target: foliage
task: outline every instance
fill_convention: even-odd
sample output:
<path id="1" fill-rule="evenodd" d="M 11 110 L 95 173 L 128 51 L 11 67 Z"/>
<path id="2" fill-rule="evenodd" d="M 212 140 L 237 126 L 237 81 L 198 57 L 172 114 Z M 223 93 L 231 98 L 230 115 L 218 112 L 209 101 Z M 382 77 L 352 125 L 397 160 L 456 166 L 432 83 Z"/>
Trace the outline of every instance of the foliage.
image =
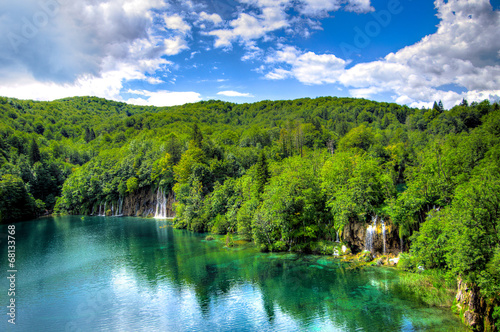
<path id="1" fill-rule="evenodd" d="M 32 218 L 46 211 L 89 215 L 99 205 L 160 188 L 175 193 L 176 227 L 225 235 L 230 245 L 233 234 L 257 243 L 262 251 L 330 252 L 332 240 L 352 222 L 369 222 L 373 213 L 382 214 L 397 228 L 400 238 L 410 245 L 410 253 L 402 253 L 399 266 L 407 270 L 416 270 L 418 266 L 456 276 L 480 286 L 483 296 L 499 299 L 500 278 L 500 107 L 487 101 L 472 103 L 465 102 L 446 111 L 439 100 L 429 109 L 413 109 L 409 107 L 360 99 L 327 97 L 281 101 L 263 101 L 252 104 L 235 104 L 212 100 L 166 108 L 137 106 L 91 97 L 76 97 L 47 102 L 0 98 L 0 222 L 7 222 Z"/>

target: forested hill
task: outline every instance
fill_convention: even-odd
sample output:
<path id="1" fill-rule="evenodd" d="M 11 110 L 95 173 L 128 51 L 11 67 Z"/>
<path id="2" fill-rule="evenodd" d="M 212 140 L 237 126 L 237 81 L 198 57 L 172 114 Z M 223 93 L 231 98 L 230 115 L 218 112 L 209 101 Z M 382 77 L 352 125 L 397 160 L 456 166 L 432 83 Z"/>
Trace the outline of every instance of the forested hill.
<path id="1" fill-rule="evenodd" d="M 341 243 L 356 252 L 365 249 L 379 253 L 409 251 L 411 255 L 401 256 L 401 265 L 411 270 L 420 266 L 426 269 L 443 271 L 453 279 L 460 276 L 465 291 L 460 296 L 480 296 L 488 300 L 462 314 L 480 329 L 500 318 L 500 135 L 500 113 L 498 104 L 466 102 L 445 111 L 439 101 L 430 109 L 414 109 L 403 106 L 360 99 L 326 97 L 288 101 L 264 101 L 252 104 L 235 104 L 218 101 L 208 101 L 167 108 L 133 106 L 92 97 L 80 97 L 47 102 L 37 102 L 0 98 L 0 221 L 4 223 L 31 218 L 49 212 L 80 214 L 115 214 L 118 207 L 127 201 L 129 214 L 153 215 L 152 205 L 159 205 L 167 193 L 175 199 L 176 227 L 226 235 L 227 244 L 231 246 L 233 233 L 254 242 L 264 251 L 292 251 L 337 254 Z M 139 207 L 139 198 L 148 202 Z"/>

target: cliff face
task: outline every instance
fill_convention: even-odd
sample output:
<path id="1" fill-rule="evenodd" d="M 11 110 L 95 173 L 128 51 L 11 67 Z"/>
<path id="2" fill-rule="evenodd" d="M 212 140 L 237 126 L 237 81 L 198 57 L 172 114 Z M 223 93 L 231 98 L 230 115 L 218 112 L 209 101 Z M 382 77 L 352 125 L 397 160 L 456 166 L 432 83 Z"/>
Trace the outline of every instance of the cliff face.
<path id="1" fill-rule="evenodd" d="M 490 300 L 482 298 L 479 293 L 479 288 L 475 285 L 464 283 L 460 277 L 458 280 L 458 291 L 456 297 L 456 310 L 465 324 L 470 327 L 475 331 L 488 331 L 495 332 L 499 330 L 494 326 L 493 311 L 495 304 Z"/>
<path id="2" fill-rule="evenodd" d="M 366 250 L 370 250 L 373 254 L 377 253 L 384 254 L 384 242 L 385 244 L 385 254 L 393 253 L 395 254 L 401 252 L 401 246 L 397 228 L 388 220 L 382 225 L 381 219 L 376 222 L 372 222 L 371 225 L 364 222 L 352 221 L 344 228 L 343 235 L 343 240 L 348 243 L 351 249 L 354 253 Z"/>
<path id="3" fill-rule="evenodd" d="M 94 214 L 98 215 L 115 216 L 129 216 L 150 217 L 159 216 L 163 218 L 168 218 L 175 217 L 175 213 L 173 209 L 173 205 L 175 201 L 175 194 L 171 191 L 165 193 L 161 191 L 154 191 L 153 188 L 142 188 L 127 196 L 124 199 L 117 202 L 106 202 L 106 205 L 101 204 L 94 208 Z"/>

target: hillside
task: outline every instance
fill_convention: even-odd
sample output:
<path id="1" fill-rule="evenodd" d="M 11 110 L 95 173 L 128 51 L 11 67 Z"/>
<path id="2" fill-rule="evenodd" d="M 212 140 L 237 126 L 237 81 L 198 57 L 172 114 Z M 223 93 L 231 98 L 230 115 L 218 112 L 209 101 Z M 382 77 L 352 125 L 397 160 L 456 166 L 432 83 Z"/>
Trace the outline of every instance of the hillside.
<path id="1" fill-rule="evenodd" d="M 152 216 L 158 213 L 158 205 L 175 215 L 176 227 L 202 232 L 226 235 L 226 244 L 231 245 L 234 235 L 253 241 L 264 251 L 290 251 L 327 254 L 338 253 L 342 244 L 354 252 L 365 250 L 380 254 L 411 252 L 402 262 L 407 269 L 416 270 L 418 266 L 444 272 L 451 280 L 459 276 L 461 285 L 476 285 L 487 302 L 463 317 L 483 317 L 474 324 L 489 325 L 500 312 L 495 303 L 500 297 L 500 131 L 499 105 L 486 102 L 469 104 L 465 102 L 447 111 L 437 102 L 432 109 L 413 109 L 403 106 L 358 99 L 328 97 L 287 101 L 264 101 L 252 104 L 234 104 L 217 101 L 207 101 L 169 108 L 141 107 L 90 97 L 80 97 L 47 102 L 0 99 L 0 195 L 0 218 L 3 223 L 31 218 L 54 210 L 58 213 L 114 215 L 118 214 Z"/>

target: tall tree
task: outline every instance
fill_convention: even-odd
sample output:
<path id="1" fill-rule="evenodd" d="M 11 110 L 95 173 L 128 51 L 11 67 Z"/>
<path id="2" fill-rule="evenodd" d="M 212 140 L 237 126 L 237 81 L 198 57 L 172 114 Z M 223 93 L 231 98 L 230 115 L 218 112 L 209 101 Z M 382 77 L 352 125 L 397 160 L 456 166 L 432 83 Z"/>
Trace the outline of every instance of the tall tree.
<path id="1" fill-rule="evenodd" d="M 192 139 L 194 142 L 195 147 L 200 148 L 202 147 L 203 136 L 201 131 L 196 123 L 193 126 L 193 130 Z"/>
<path id="2" fill-rule="evenodd" d="M 31 144 L 30 145 L 29 154 L 29 158 L 30 162 L 32 165 L 37 162 L 41 160 L 41 157 L 38 145 L 33 137 Z"/>
<path id="3" fill-rule="evenodd" d="M 267 183 L 270 176 L 268 166 L 267 159 L 265 154 L 262 150 L 257 161 L 256 176 L 256 185 L 257 191 L 259 194 L 263 192 L 265 184 Z"/>

